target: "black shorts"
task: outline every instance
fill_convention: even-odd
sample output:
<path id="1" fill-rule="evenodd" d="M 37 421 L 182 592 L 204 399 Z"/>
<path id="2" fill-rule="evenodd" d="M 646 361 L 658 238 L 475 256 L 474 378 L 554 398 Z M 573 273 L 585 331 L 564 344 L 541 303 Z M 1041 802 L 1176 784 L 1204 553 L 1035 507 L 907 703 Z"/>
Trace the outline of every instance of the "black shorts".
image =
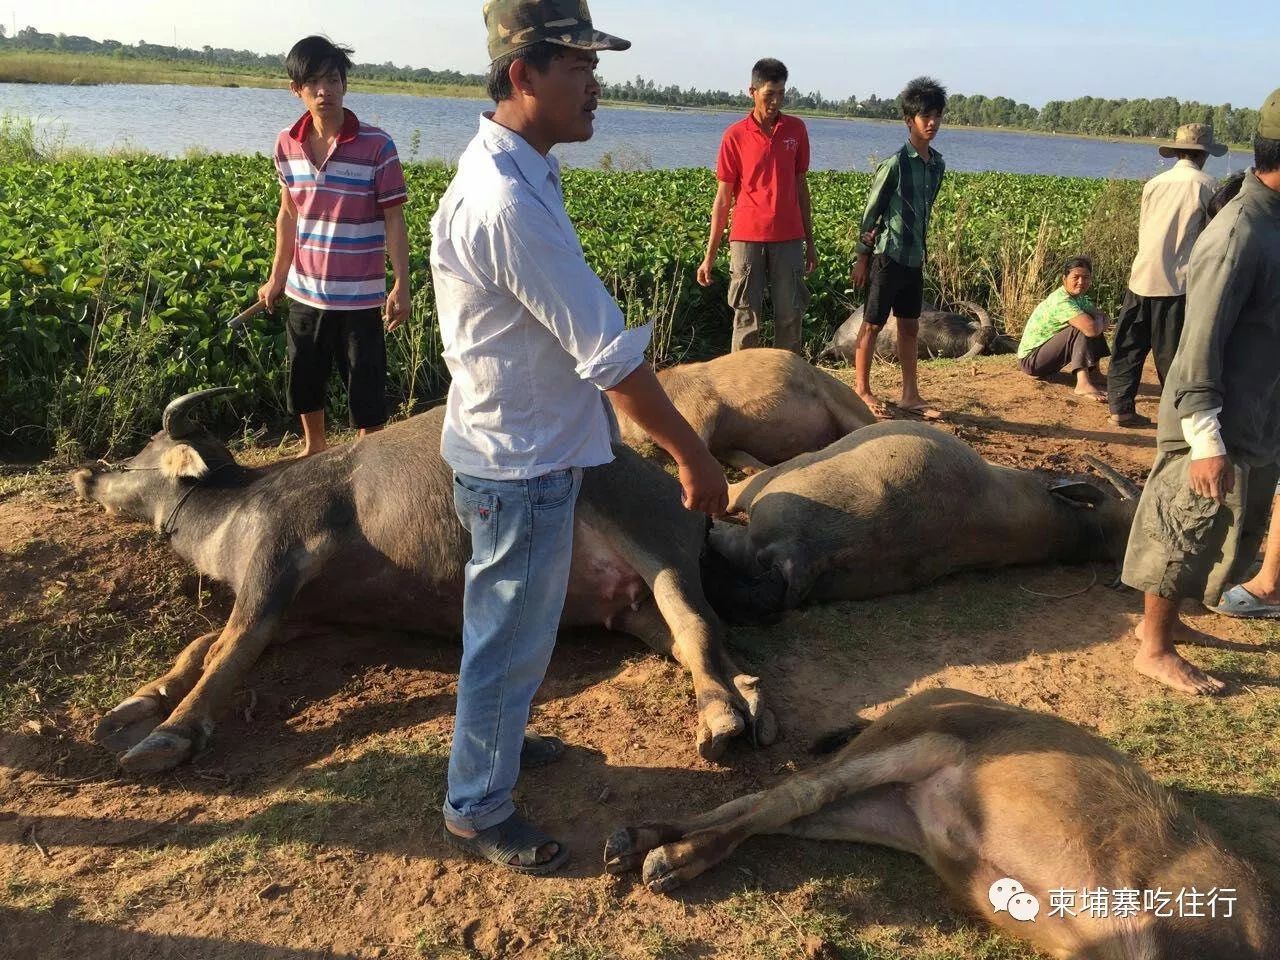
<path id="1" fill-rule="evenodd" d="M 290 300 L 286 325 L 289 364 L 288 381 L 289 412 L 296 415 L 324 410 L 329 375 L 335 360 L 348 394 L 350 424 L 357 429 L 382 426 L 387 420 L 386 385 L 386 353 L 380 307 L 351 311 L 321 309 Z"/>
<path id="2" fill-rule="evenodd" d="M 923 305 L 923 267 L 906 267 L 884 254 L 878 254 L 873 257 L 871 264 L 867 299 L 864 310 L 864 323 L 881 328 L 887 321 L 891 312 L 899 319 L 919 319 Z"/>

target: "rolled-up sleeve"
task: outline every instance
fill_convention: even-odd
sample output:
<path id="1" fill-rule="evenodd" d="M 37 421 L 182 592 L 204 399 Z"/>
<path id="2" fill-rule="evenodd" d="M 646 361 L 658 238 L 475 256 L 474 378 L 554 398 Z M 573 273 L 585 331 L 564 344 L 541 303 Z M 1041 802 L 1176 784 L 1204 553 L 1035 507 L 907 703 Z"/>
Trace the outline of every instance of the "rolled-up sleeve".
<path id="1" fill-rule="evenodd" d="M 1195 413 L 1223 407 L 1224 390 L 1223 371 L 1225 345 L 1254 287 L 1254 265 L 1251 260 L 1246 226 L 1233 223 L 1230 228 L 1206 232 L 1197 243 L 1189 265 L 1186 316 L 1183 333 L 1170 377 L 1177 385 L 1173 404 L 1180 419 Z"/>
<path id="2" fill-rule="evenodd" d="M 611 294 L 587 263 L 576 244 L 571 244 L 558 223 L 544 207 L 533 202 L 509 207 L 496 217 L 492 230 L 484 233 L 481 240 L 489 249 L 474 251 L 483 260 L 497 283 L 509 291 L 544 325 L 573 358 L 578 376 L 602 390 L 611 389 L 643 363 L 652 332 L 650 325 L 627 329 L 624 315 Z"/>

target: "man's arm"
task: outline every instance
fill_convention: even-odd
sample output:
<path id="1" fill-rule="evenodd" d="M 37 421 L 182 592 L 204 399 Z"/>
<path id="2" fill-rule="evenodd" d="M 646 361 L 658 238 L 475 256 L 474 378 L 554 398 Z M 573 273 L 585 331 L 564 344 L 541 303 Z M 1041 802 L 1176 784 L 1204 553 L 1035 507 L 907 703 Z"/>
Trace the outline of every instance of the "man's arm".
<path id="1" fill-rule="evenodd" d="M 727 227 L 733 202 L 733 184 L 718 180 L 718 189 L 713 203 L 710 233 L 705 257 L 697 272 L 698 283 L 705 287 L 711 284 L 713 267 Z"/>
<path id="2" fill-rule="evenodd" d="M 1186 321 L 1170 378 L 1177 383 L 1174 406 L 1181 423 L 1183 435 L 1191 447 L 1190 486 L 1199 495 L 1221 501 L 1234 487 L 1234 469 L 1221 438 L 1219 418 L 1228 386 L 1221 377 L 1226 343 L 1254 286 L 1255 263 L 1248 242 L 1248 230 L 1211 230 L 1198 241 L 1189 264 Z"/>
<path id="3" fill-rule="evenodd" d="M 897 154 L 881 163 L 875 175 L 858 232 L 857 257 L 852 274 L 853 285 L 858 288 L 865 287 L 872 247 L 867 241 L 878 233 L 891 196 L 889 185 L 891 174 L 896 168 Z"/>
<path id="4" fill-rule="evenodd" d="M 635 370 L 607 391 L 617 410 L 643 428 L 676 462 L 684 494 L 683 501 L 686 508 L 715 516 L 723 516 L 728 504 L 727 483 L 722 469 L 701 439 L 670 401 L 648 364 L 643 362 Z"/>
<path id="5" fill-rule="evenodd" d="M 276 303 L 284 290 L 295 249 L 297 224 L 297 212 L 287 188 L 282 185 L 280 204 L 276 220 L 276 241 L 272 267 L 268 280 L 259 288 L 258 297 L 268 311 L 274 310 Z"/>
<path id="6" fill-rule="evenodd" d="M 411 299 L 409 268 L 409 245 L 403 203 L 383 209 L 388 258 L 392 261 L 393 285 L 388 295 L 384 311 L 386 330 L 391 333 L 409 316 Z"/>
<path id="7" fill-rule="evenodd" d="M 810 274 L 817 268 L 817 258 L 812 221 L 811 202 L 809 187 L 807 181 L 807 173 L 799 173 L 798 178 L 798 198 L 805 232 L 806 248 L 806 274 Z"/>

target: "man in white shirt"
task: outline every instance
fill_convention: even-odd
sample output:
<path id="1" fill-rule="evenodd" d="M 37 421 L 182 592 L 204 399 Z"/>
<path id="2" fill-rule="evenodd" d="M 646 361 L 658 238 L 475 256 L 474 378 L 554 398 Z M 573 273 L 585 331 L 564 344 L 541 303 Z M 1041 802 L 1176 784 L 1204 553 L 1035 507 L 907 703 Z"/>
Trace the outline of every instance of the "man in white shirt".
<path id="1" fill-rule="evenodd" d="M 561 867 L 569 851 L 515 814 L 511 793 L 522 765 L 552 761 L 564 746 L 553 738 L 524 736 L 531 704 L 550 659 L 568 585 L 575 504 L 584 468 L 611 462 L 612 421 L 603 392 L 674 457 L 688 508 L 719 516 L 727 506 L 727 486 L 721 467 L 666 397 L 644 357 L 651 329 L 626 329 L 622 312 L 588 264 L 564 207 L 558 164 L 549 152 L 556 144 L 590 139 L 600 90 L 595 74 L 599 50 L 626 50 L 630 42 L 596 31 L 581 0 L 489 0 L 484 7 L 491 61 L 488 90 L 498 107 L 484 116 L 432 221 L 431 263 L 445 358 L 452 378 L 441 448 L 455 475 L 455 507 L 473 542 L 465 577 L 463 651 L 444 814 L 446 839 L 457 847 L 518 872 L 544 875 Z"/>
<path id="2" fill-rule="evenodd" d="M 1108 399 L 1111 423 L 1124 427 L 1150 427 L 1150 420 L 1136 413 L 1135 402 L 1148 353 L 1153 352 L 1160 384 L 1164 383 L 1176 352 L 1185 316 L 1187 266 L 1195 243 L 1208 221 L 1208 206 L 1216 189 L 1216 181 L 1202 170 L 1208 157 L 1225 155 L 1227 147 L 1214 141 L 1212 125 L 1196 123 L 1179 126 L 1174 140 L 1158 147 L 1161 157 L 1178 160 L 1172 168 L 1151 179 L 1144 187 L 1140 216 L 1139 245 L 1116 328 L 1114 349 L 1108 372 Z"/>
<path id="3" fill-rule="evenodd" d="M 1122 574 L 1122 582 L 1144 592 L 1144 616 L 1136 629 L 1139 645 L 1134 664 L 1138 671 L 1175 689 L 1192 694 L 1219 694 L 1226 685 L 1179 655 L 1177 643 L 1205 643 L 1208 639 L 1179 620 L 1179 602 L 1188 597 L 1216 607 L 1226 583 L 1235 582 L 1256 556 L 1264 537 L 1280 470 L 1280 127 L 1280 93 L 1277 89 L 1262 108 L 1254 143 L 1255 167 L 1245 176 L 1240 193 L 1214 218 L 1197 243 L 1189 264 L 1186 324 L 1161 402 L 1157 441 L 1159 452 L 1135 515 Z"/>

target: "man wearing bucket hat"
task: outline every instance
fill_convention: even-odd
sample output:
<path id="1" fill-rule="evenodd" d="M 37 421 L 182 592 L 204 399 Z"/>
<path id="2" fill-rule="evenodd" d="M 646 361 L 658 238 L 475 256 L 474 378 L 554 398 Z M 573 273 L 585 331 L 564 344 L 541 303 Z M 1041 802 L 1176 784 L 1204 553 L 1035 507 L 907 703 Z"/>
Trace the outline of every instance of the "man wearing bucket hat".
<path id="1" fill-rule="evenodd" d="M 1173 140 L 1159 145 L 1160 156 L 1177 161 L 1172 168 L 1147 182 L 1142 198 L 1138 253 L 1132 266 L 1128 287 L 1117 323 L 1114 349 L 1108 375 L 1108 397 L 1111 423 L 1124 427 L 1151 426 L 1150 420 L 1136 413 L 1135 402 L 1148 352 L 1153 352 L 1159 381 L 1163 384 L 1175 354 L 1185 315 L 1186 271 L 1192 248 L 1208 221 L 1207 207 L 1217 187 L 1214 179 L 1202 171 L 1208 156 L 1224 156 L 1228 147 L 1215 142 L 1211 124 L 1191 123 L 1179 127 Z"/>
<path id="2" fill-rule="evenodd" d="M 1123 582 L 1145 593 L 1144 616 L 1135 631 L 1140 644 L 1134 663 L 1139 671 L 1179 691 L 1214 695 L 1226 686 L 1180 656 L 1175 645 L 1209 640 L 1180 621 L 1179 601 L 1189 597 L 1217 607 L 1225 584 L 1235 582 L 1256 556 L 1263 539 L 1280 471 L 1280 91 L 1276 90 L 1263 105 L 1254 142 L 1255 166 L 1244 178 L 1240 193 L 1221 210 L 1197 241 L 1188 266 L 1186 323 L 1162 396 L 1158 429 L 1158 454 L 1135 516 L 1122 576 Z"/>
<path id="3" fill-rule="evenodd" d="M 431 265 L 445 359 L 452 376 L 440 451 L 454 471 L 454 504 L 473 545 L 465 573 L 463 651 L 444 814 L 446 840 L 457 847 L 520 873 L 548 874 L 564 864 L 569 850 L 516 815 L 511 793 L 522 766 L 553 761 L 564 748 L 555 738 L 525 737 L 531 702 L 549 663 L 568 585 L 575 505 L 584 468 L 611 462 L 615 428 L 604 397 L 647 430 L 677 461 L 686 507 L 716 515 L 728 505 L 725 475 L 699 437 L 672 406 L 645 360 L 650 327 L 626 329 L 624 315 L 587 262 L 564 205 L 558 164 L 550 148 L 591 138 L 600 88 L 595 76 L 598 51 L 628 49 L 628 42 L 595 29 L 586 3 L 579 0 L 489 0 L 483 7 L 491 63 L 487 87 L 497 109 L 484 115 L 432 220 Z"/>

